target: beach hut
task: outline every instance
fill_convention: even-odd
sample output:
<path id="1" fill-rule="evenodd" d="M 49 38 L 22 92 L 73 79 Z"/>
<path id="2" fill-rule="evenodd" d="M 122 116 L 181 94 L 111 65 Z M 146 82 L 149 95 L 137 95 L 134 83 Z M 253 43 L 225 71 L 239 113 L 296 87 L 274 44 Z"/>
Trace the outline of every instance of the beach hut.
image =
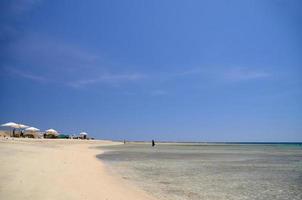
<path id="1" fill-rule="evenodd" d="M 59 134 L 56 130 L 52 129 L 49 129 L 45 131 L 44 137 L 47 138 L 56 138 Z"/>
<path id="2" fill-rule="evenodd" d="M 80 138 L 83 139 L 87 139 L 87 135 L 89 135 L 85 132 L 81 132 L 80 134 Z"/>
<path id="3" fill-rule="evenodd" d="M 25 137 L 36 138 L 40 137 L 39 136 L 39 131 L 41 130 L 34 127 L 28 127 L 30 128 L 26 128 L 24 134 Z"/>

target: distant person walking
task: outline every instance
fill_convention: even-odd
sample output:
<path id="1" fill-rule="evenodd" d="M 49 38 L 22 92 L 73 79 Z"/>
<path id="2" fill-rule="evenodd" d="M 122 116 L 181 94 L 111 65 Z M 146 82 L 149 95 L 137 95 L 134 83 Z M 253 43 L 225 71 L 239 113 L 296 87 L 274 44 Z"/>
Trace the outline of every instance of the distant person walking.
<path id="1" fill-rule="evenodd" d="M 152 141 L 152 147 L 156 146 L 155 145 L 155 141 L 153 139 Z"/>

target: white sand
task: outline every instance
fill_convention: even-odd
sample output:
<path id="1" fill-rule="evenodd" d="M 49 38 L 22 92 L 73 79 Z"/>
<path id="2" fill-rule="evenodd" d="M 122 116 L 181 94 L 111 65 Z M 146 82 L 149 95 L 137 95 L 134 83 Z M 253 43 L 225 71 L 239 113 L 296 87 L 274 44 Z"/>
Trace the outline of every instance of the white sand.
<path id="1" fill-rule="evenodd" d="M 108 141 L 92 141 L 70 140 L 23 139 L 0 139 L 0 199 L 7 200 L 25 199 L 36 200 L 66 200 L 70 199 L 77 200 L 91 199 L 106 200 L 150 200 L 155 199 L 144 192 L 133 186 L 118 176 L 113 174 L 107 170 L 104 164 L 95 157 L 102 152 L 98 149 L 93 148 L 101 145 L 111 145 L 116 143 Z"/>

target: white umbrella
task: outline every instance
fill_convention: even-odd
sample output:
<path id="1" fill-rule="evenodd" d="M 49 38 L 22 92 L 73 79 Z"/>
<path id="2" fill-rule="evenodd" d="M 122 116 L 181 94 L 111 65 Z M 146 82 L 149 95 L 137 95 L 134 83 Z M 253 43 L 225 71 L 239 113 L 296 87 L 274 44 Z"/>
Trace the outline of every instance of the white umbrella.
<path id="1" fill-rule="evenodd" d="M 85 132 L 81 132 L 80 135 L 89 135 Z"/>
<path id="2" fill-rule="evenodd" d="M 80 135 L 81 138 L 86 139 L 88 134 L 85 132 L 81 132 Z"/>
<path id="3" fill-rule="evenodd" d="M 18 124 L 20 129 L 24 129 L 29 127 L 29 126 L 22 124 Z M 21 138 L 23 136 L 24 132 L 22 130 L 21 133 Z"/>
<path id="4" fill-rule="evenodd" d="M 38 133 L 36 132 L 40 131 L 40 129 L 33 127 L 28 127 L 30 128 L 26 128 L 25 131 L 24 135 L 32 135 L 34 137 L 38 137 Z"/>
<path id="5" fill-rule="evenodd" d="M 1 126 L 15 128 L 19 128 L 19 124 L 13 122 L 9 122 L 7 123 L 1 125 Z"/>
<path id="6" fill-rule="evenodd" d="M 20 129 L 26 128 L 30 127 L 29 126 L 22 124 L 18 124 L 13 122 L 9 122 L 4 124 L 0 125 L 2 126 L 7 127 L 18 128 L 22 128 Z"/>
<path id="7" fill-rule="evenodd" d="M 34 127 L 28 127 L 30 128 L 26 128 L 25 131 L 34 132 L 40 131 L 41 130 Z"/>
<path id="8" fill-rule="evenodd" d="M 24 129 L 24 128 L 28 128 L 29 126 L 22 124 L 18 124 L 19 126 L 19 128 Z"/>
<path id="9" fill-rule="evenodd" d="M 21 129 L 26 128 L 29 126 L 22 124 L 18 124 L 13 122 L 10 122 L 3 124 L 0 126 L 9 127 L 13 128 L 13 137 L 15 134 L 15 129 Z"/>
<path id="10" fill-rule="evenodd" d="M 51 135 L 58 135 L 58 132 L 56 130 L 52 129 L 49 129 L 45 131 L 46 134 Z"/>

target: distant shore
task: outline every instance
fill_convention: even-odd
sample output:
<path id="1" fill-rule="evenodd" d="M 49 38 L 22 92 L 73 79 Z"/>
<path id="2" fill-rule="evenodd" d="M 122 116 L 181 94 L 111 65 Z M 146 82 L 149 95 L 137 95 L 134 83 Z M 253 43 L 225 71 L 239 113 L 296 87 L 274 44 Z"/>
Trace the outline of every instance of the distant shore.
<path id="1" fill-rule="evenodd" d="M 143 191 L 133 186 L 117 175 L 111 173 L 99 159 L 95 155 L 102 153 L 102 150 L 94 148 L 100 146 L 122 144 L 118 142 L 95 140 L 65 140 L 11 138 L 7 139 L 1 137 L 0 142 L 0 199 L 10 200 L 23 199 L 37 200 L 46 199 L 66 200 L 70 199 L 75 200 L 91 199 L 122 200 L 150 200 L 155 199 Z"/>

